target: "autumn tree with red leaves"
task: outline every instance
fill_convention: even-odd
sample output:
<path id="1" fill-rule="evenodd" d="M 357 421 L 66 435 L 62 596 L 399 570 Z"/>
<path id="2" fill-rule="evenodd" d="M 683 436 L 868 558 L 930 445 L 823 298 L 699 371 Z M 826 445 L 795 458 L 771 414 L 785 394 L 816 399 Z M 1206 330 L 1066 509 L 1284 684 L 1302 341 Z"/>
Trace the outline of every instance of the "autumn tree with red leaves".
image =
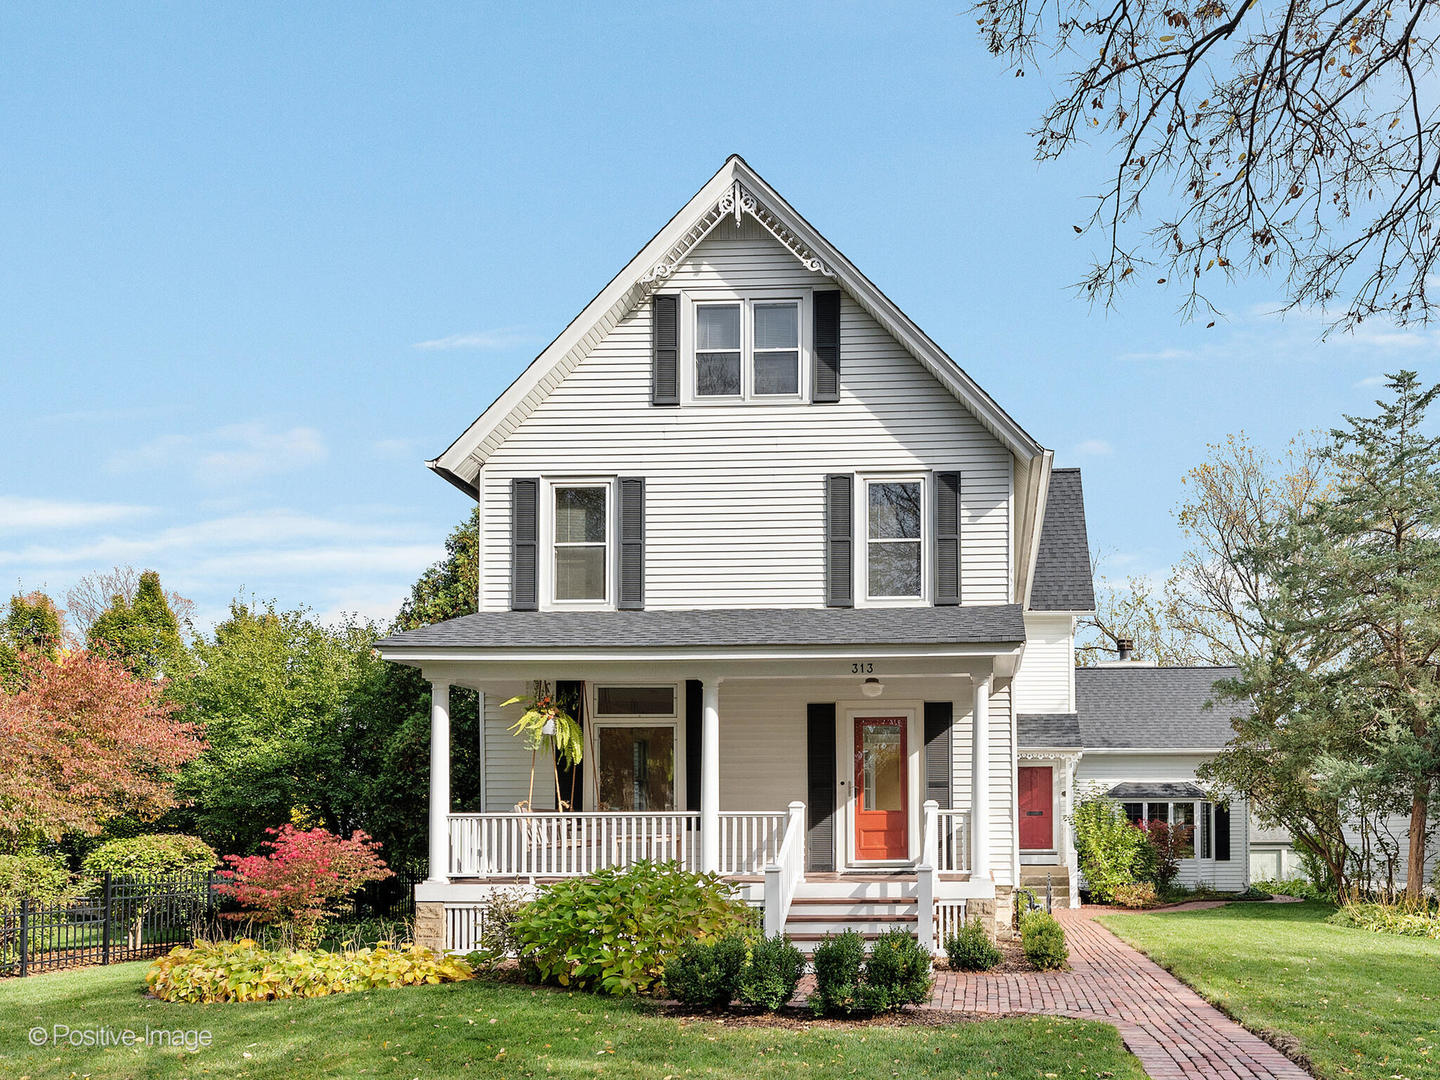
<path id="1" fill-rule="evenodd" d="M 14 852 L 39 839 L 55 839 L 68 831 L 96 835 L 108 820 L 124 813 L 151 821 L 175 804 L 171 788 L 174 771 L 197 756 L 204 746 L 194 726 L 176 719 L 174 705 L 163 700 L 163 683 L 135 678 L 116 661 L 79 650 L 53 659 L 42 654 L 26 653 L 19 658 L 21 680 L 16 693 L 0 695 L 0 797 L 0 851 Z"/>

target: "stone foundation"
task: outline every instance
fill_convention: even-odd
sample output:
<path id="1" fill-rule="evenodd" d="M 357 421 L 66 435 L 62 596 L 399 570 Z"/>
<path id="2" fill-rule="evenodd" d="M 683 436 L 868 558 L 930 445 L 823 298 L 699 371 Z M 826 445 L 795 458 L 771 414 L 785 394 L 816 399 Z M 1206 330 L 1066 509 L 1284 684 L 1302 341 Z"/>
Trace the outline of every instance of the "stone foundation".
<path id="1" fill-rule="evenodd" d="M 439 952 L 445 949 L 445 906 L 443 902 L 417 902 L 413 933 L 415 944 Z"/>
<path id="2" fill-rule="evenodd" d="M 1008 886 L 996 886 L 996 900 L 989 902 L 994 904 L 994 927 L 997 940 L 1010 940 L 1015 937 L 1014 920 L 1014 890 Z"/>

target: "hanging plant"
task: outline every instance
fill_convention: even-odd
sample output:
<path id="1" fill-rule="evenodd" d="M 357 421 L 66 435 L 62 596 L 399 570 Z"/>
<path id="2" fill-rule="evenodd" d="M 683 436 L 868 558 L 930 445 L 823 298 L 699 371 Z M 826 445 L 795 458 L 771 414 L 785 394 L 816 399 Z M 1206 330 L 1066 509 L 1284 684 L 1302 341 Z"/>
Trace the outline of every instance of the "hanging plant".
<path id="1" fill-rule="evenodd" d="M 581 726 L 561 705 L 548 683 L 537 681 L 530 696 L 520 695 L 503 702 L 501 707 L 517 704 L 525 705 L 523 713 L 509 729 L 512 734 L 522 739 L 532 752 L 532 761 L 529 795 L 526 801 L 527 806 L 532 802 L 536 759 L 542 750 L 553 747 L 557 810 L 562 804 L 559 773 L 562 762 L 566 768 L 573 769 L 583 759 L 583 736 Z"/>

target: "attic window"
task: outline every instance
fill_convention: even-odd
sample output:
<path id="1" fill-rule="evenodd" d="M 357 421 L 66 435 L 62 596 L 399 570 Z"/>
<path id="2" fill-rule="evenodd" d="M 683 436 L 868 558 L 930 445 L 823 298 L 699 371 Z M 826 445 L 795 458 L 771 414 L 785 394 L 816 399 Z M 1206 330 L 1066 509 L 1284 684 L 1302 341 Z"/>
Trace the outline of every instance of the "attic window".
<path id="1" fill-rule="evenodd" d="M 698 399 L 729 398 L 733 399 L 796 398 L 801 390 L 800 348 L 801 306 L 800 300 L 763 298 L 718 302 L 696 302 L 693 306 L 694 397 Z"/>

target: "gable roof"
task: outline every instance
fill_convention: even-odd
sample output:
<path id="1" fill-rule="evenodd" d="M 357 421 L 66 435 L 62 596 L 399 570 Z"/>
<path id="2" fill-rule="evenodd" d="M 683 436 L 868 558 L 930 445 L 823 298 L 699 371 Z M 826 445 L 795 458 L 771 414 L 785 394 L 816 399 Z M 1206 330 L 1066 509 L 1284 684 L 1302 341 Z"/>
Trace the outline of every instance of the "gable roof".
<path id="1" fill-rule="evenodd" d="M 1081 741 L 1078 717 L 1076 713 L 1049 713 L 1045 714 L 1017 714 L 1017 746 L 1024 748 L 1077 748 L 1081 746 Z"/>
<path id="2" fill-rule="evenodd" d="M 728 214 L 752 216 L 810 270 L 837 283 L 974 414 L 981 424 L 1026 465 L 1047 452 L 886 296 L 823 237 L 738 155 L 731 155 L 721 168 L 491 405 L 428 467 L 474 497 L 478 472 L 489 454 L 631 309 L 659 287 L 715 225 Z"/>
<path id="3" fill-rule="evenodd" d="M 1051 473 L 1029 605 L 1031 611 L 1094 611 L 1095 597 L 1086 523 L 1081 475 L 1079 468 L 1053 468 Z"/>
<path id="4" fill-rule="evenodd" d="M 1221 700 L 1213 689 L 1216 681 L 1238 677 L 1235 667 L 1160 667 L 1136 664 L 1079 668 L 1075 672 L 1075 689 L 1081 744 L 1086 749 L 1220 749 L 1235 734 L 1229 719 L 1248 713 L 1246 704 Z"/>

